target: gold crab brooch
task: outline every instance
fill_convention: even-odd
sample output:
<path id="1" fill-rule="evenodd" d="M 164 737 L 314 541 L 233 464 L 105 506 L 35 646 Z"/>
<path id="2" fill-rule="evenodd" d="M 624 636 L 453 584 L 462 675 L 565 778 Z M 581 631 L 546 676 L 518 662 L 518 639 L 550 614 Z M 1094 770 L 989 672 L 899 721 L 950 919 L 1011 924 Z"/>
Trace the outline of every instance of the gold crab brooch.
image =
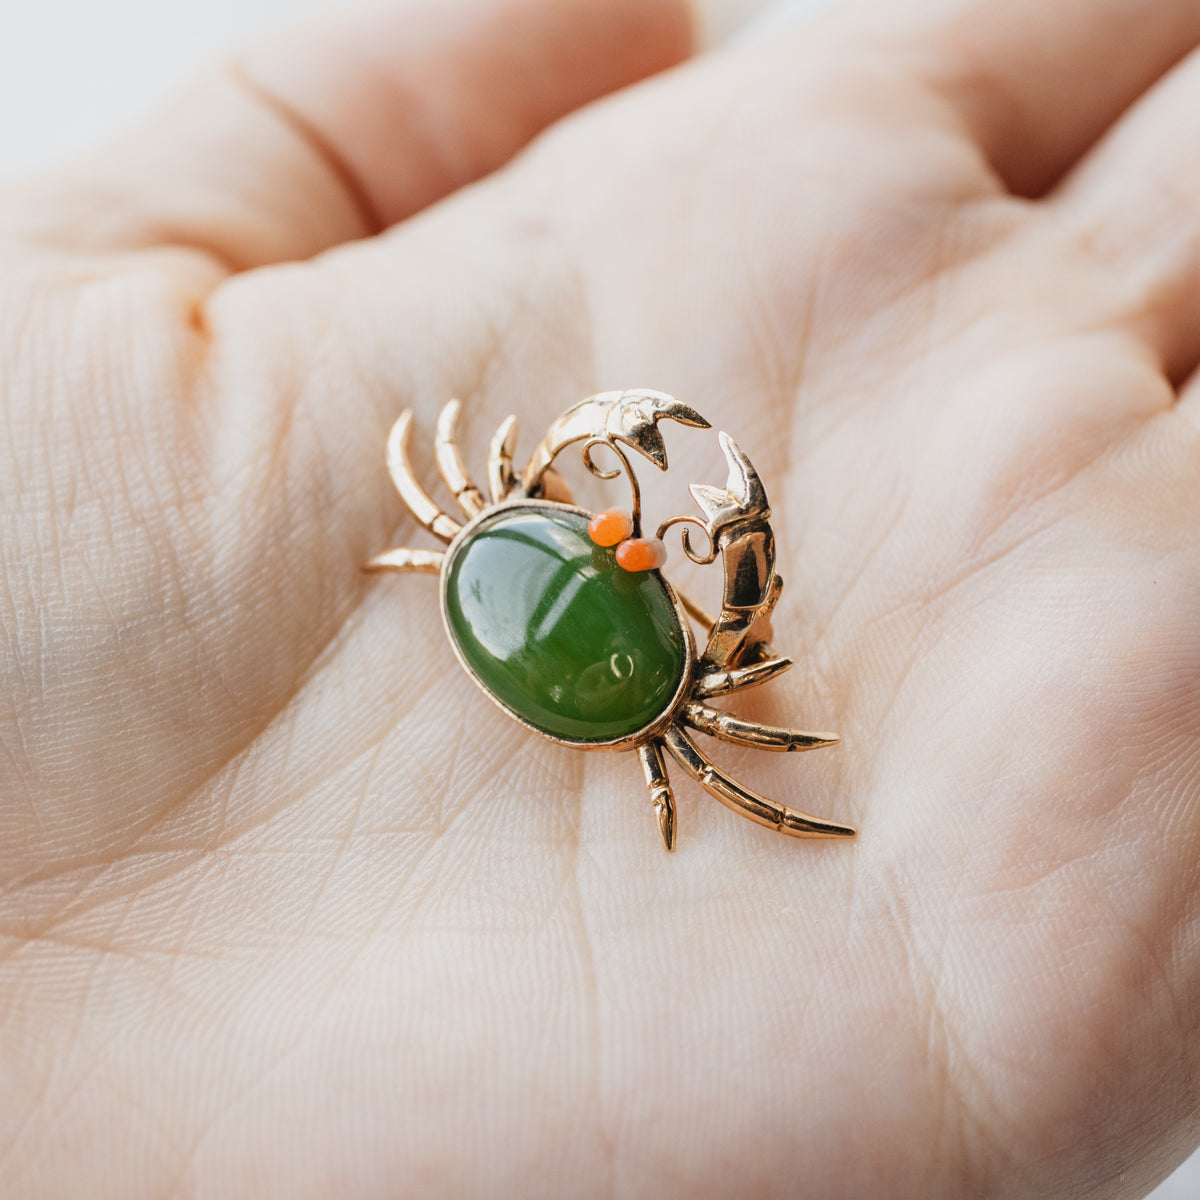
<path id="1" fill-rule="evenodd" d="M 769 646 L 769 618 L 781 594 L 769 504 L 761 480 L 744 452 L 723 432 L 718 437 L 731 471 L 725 489 L 694 483 L 689 489 L 704 516 L 680 515 L 662 522 L 654 538 L 642 537 L 640 488 L 626 446 L 665 472 L 668 458 L 659 422 L 666 418 L 697 429 L 711 426 L 695 409 L 664 393 L 639 389 L 599 393 L 555 419 L 519 476 L 512 468 L 517 419 L 509 416 L 490 443 L 487 467 L 490 503 L 470 479 L 454 439 L 461 403 L 453 400 L 441 411 L 434 450 L 441 475 L 467 520 L 463 525 L 439 509 L 417 482 L 407 453 L 412 411 L 403 413 L 388 436 L 387 463 L 397 491 L 418 522 L 447 545 L 444 551 L 397 548 L 373 558 L 366 569 L 439 575 L 442 619 L 455 654 L 468 676 L 510 717 L 552 741 L 586 750 L 637 750 L 665 849 L 675 848 L 675 806 L 664 750 L 708 792 L 739 814 L 794 837 L 853 838 L 855 829 L 801 813 L 753 792 L 725 773 L 703 754 L 688 729 L 739 745 L 778 751 L 800 751 L 833 745 L 837 736 L 765 726 L 711 706 L 706 701 L 768 682 L 793 665 Z M 722 562 L 724 581 L 722 612 L 711 618 L 662 577 L 664 533 L 680 522 L 701 528 L 708 546 L 698 552 L 684 529 L 683 551 L 695 563 Z M 601 480 L 627 475 L 632 491 L 632 512 L 611 509 L 596 515 L 576 506 L 554 464 L 563 449 L 581 441 L 584 466 Z M 603 446 L 618 467 L 605 470 L 592 456 Z M 704 652 L 698 653 L 692 622 L 705 633 Z"/>

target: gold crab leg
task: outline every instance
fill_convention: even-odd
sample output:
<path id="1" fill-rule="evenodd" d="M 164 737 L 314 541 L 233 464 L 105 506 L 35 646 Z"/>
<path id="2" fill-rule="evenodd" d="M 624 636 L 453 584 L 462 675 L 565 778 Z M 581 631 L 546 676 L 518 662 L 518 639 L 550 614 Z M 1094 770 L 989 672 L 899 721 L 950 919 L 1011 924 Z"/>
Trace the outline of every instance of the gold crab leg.
<path id="1" fill-rule="evenodd" d="M 363 570 L 371 572 L 392 572 L 430 574 L 439 574 L 445 557 L 441 551 L 417 550 L 405 548 L 398 548 L 378 555 L 367 562 Z"/>
<path id="2" fill-rule="evenodd" d="M 518 426 L 516 415 L 510 415 L 501 425 L 492 439 L 488 450 L 487 468 L 490 494 L 493 503 L 499 504 L 509 497 L 517 482 L 512 465 Z"/>
<path id="3" fill-rule="evenodd" d="M 777 677 L 794 665 L 793 659 L 785 657 L 775 657 L 740 668 L 709 673 L 701 677 L 693 687 L 693 695 L 697 697 L 714 697 L 759 686 Z"/>
<path id="4" fill-rule="evenodd" d="M 436 536 L 447 542 L 451 541 L 461 529 L 460 525 L 437 507 L 416 481 L 407 452 L 407 444 L 413 416 L 412 410 L 406 410 L 395 423 L 389 436 L 387 450 L 387 462 L 390 475 L 401 497 L 419 523 Z"/>
<path id="5" fill-rule="evenodd" d="M 741 668 L 728 670 L 712 670 L 701 676 L 696 694 L 713 696 L 766 682 L 793 665 L 793 660 L 777 656 L 769 641 L 754 639 L 744 641 L 736 655 Z M 684 610 L 707 634 L 711 634 L 717 624 L 717 619 L 685 593 L 677 589 L 676 594 Z M 782 665 L 775 666 L 771 673 L 759 677 L 749 672 L 751 668 L 777 661 Z M 722 687 L 718 690 L 703 690 L 704 685 L 718 686 L 728 676 L 739 681 L 732 687 Z M 782 591 L 782 577 L 776 576 L 777 585 L 771 605 L 772 609 Z M 756 617 L 750 624 L 760 623 L 760 618 Z"/>
<path id="6" fill-rule="evenodd" d="M 688 595 L 681 590 L 676 589 L 676 593 L 684 609 L 691 618 L 708 633 L 712 630 L 716 623 L 716 618 L 709 612 L 697 603 Z"/>
<path id="7" fill-rule="evenodd" d="M 435 438 L 435 455 L 441 475 L 465 515 L 470 519 L 482 512 L 485 505 L 483 496 L 477 487 L 470 479 L 455 440 L 455 429 L 461 408 L 461 401 L 454 399 L 445 405 L 438 420 Z"/>
<path id="8" fill-rule="evenodd" d="M 770 637 L 769 619 L 780 598 L 783 588 L 783 578 L 776 573 L 772 578 L 761 605 L 744 608 L 736 608 L 727 605 L 710 628 L 709 639 L 702 661 L 717 665 L 724 665 L 739 660 L 757 639 L 750 636 L 755 627 L 766 632 L 765 636 Z"/>
<path id="9" fill-rule="evenodd" d="M 708 759 L 681 727 L 673 725 L 661 736 L 665 747 L 687 772 L 707 791 L 732 810 L 758 823 L 795 837 L 808 838 L 849 838 L 857 836 L 855 829 L 796 811 L 768 799 L 739 784 Z"/>
<path id="10" fill-rule="evenodd" d="M 708 735 L 730 743 L 774 751 L 804 751 L 836 744 L 841 740 L 836 734 L 803 732 L 784 728 L 774 727 L 740 718 L 733 714 L 690 701 L 683 709 L 683 720 L 692 727 Z"/>
<path id="11" fill-rule="evenodd" d="M 674 851 L 675 833 L 675 804 L 662 752 L 656 742 L 649 742 L 638 747 L 638 752 L 655 812 L 664 849 L 669 852 Z"/>
<path id="12" fill-rule="evenodd" d="M 565 504 L 574 504 L 574 499 L 572 489 L 566 479 L 554 468 L 550 467 L 542 474 L 539 485 L 539 493 L 542 499 Z"/>

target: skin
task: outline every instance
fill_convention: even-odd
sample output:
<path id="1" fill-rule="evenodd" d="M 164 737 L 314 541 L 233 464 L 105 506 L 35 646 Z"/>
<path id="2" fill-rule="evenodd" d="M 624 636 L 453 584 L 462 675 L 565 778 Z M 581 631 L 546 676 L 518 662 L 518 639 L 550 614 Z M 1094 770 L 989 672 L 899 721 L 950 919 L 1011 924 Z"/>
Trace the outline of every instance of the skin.
<path id="1" fill-rule="evenodd" d="M 670 0 L 399 2 L 256 48 L 118 147 L 0 198 L 0 633 L 0 1194 L 27 1197 L 641 1196 L 1140 1197 L 1196 1142 L 1200 1020 L 1200 389 L 1190 381 L 1200 349 L 1200 7 L 1184 0 L 920 0 L 852 6 L 817 31 L 711 55 L 566 117 L 572 109 L 686 56 L 689 17 Z M 526 454 L 552 416 L 592 391 L 656 387 L 692 402 L 752 454 L 774 503 L 786 591 L 775 639 L 798 669 L 729 706 L 759 720 L 841 732 L 843 744 L 799 759 L 712 746 L 721 765 L 772 797 L 861 828 L 856 843 L 798 843 L 738 819 L 676 774 L 680 851 L 664 856 L 634 757 L 573 753 L 519 730 L 467 682 L 442 639 L 433 580 L 364 577 L 361 563 L 392 544 L 431 545 L 391 492 L 382 457 L 387 428 L 403 406 L 417 411 L 414 456 L 430 484 L 435 413 L 452 394 L 465 399 L 462 444 L 475 469 L 500 418 L 518 412 Z M 668 426 L 673 486 L 725 480 L 714 438 Z"/>

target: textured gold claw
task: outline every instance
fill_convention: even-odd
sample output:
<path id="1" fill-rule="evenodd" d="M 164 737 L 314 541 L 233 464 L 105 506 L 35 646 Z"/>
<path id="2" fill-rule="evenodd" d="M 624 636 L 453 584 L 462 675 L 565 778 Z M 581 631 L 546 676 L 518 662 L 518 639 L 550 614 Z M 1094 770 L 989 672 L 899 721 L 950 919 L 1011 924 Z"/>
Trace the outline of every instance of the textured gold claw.
<path id="1" fill-rule="evenodd" d="M 619 442 L 631 447 L 663 471 L 667 469 L 666 446 L 657 422 L 667 418 L 691 427 L 708 428 L 709 424 L 696 410 L 671 396 L 646 389 L 628 389 L 598 394 L 569 410 L 552 423 L 543 440 L 534 451 L 523 474 L 523 491 L 530 496 L 537 491 L 543 474 L 562 450 L 579 440 Z"/>

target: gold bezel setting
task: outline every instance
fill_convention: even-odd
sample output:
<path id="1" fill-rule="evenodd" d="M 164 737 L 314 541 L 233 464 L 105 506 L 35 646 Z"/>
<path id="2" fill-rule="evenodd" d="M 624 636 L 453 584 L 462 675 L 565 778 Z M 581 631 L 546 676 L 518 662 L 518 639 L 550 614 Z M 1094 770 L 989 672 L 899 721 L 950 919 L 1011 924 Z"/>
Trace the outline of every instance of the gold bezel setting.
<path id="1" fill-rule="evenodd" d="M 508 511 L 565 511 L 585 517 L 591 516 L 587 510 L 561 502 L 524 498 L 489 507 L 467 523 L 446 549 L 440 577 L 440 610 L 443 627 L 458 663 L 480 690 L 508 716 L 536 734 L 558 744 L 588 750 L 623 751 L 634 749 L 641 743 L 662 733 L 688 699 L 695 657 L 695 642 L 687 612 L 675 591 L 660 572 L 654 572 L 671 602 L 684 639 L 684 663 L 681 678 L 666 708 L 645 726 L 627 735 L 613 739 L 573 739 L 561 737 L 539 727 L 498 697 L 478 675 L 462 651 L 449 623 L 447 608 L 447 587 L 455 557 L 481 523 L 493 521 L 497 513 Z"/>

